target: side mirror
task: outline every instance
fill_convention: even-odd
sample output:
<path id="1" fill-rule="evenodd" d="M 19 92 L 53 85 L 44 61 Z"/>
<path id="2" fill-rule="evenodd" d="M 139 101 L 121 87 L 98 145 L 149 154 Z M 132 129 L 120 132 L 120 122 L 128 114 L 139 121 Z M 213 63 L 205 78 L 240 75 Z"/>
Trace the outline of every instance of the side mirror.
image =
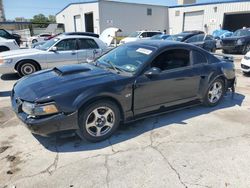
<path id="1" fill-rule="evenodd" d="M 59 49 L 55 46 L 53 46 L 50 51 L 55 52 Z"/>
<path id="2" fill-rule="evenodd" d="M 143 38 L 142 34 L 141 36 L 140 34 L 139 38 Z"/>
<path id="3" fill-rule="evenodd" d="M 161 73 L 161 69 L 160 69 L 156 67 L 152 67 L 152 68 L 144 73 L 145 76 L 150 77 L 148 78 L 154 77 L 160 74 Z"/>

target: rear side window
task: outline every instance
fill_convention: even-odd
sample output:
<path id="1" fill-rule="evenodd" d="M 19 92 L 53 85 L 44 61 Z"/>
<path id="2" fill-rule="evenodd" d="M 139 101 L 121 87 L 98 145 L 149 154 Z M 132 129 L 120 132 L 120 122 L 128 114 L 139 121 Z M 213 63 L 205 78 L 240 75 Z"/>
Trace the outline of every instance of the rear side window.
<path id="1" fill-rule="evenodd" d="M 203 64 L 207 63 L 207 60 L 206 56 L 201 53 L 197 51 L 193 51 L 192 54 L 193 59 L 193 63 L 194 65 Z"/>
<path id="2" fill-rule="evenodd" d="M 79 49 L 98 49 L 99 48 L 96 42 L 92 39 L 77 39 L 79 40 L 78 45 L 79 43 Z"/>

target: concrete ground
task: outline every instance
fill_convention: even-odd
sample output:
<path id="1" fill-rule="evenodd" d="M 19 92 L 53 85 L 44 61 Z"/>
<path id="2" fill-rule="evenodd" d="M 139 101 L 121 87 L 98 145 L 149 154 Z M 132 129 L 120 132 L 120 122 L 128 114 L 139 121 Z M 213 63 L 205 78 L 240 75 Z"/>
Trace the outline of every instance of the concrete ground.
<path id="1" fill-rule="evenodd" d="M 149 187 L 158 188 L 181 188 L 190 187 L 195 188 L 210 187 L 214 188 L 229 187 L 250 187 L 250 101 L 250 77 L 245 77 L 237 70 L 238 83 L 237 92 L 233 99 L 229 93 L 220 105 L 214 108 L 199 106 L 171 113 L 154 118 L 149 118 L 120 128 L 115 135 L 106 141 L 94 144 L 85 142 L 76 137 L 59 137 L 45 138 L 33 135 L 22 124 L 15 116 L 11 109 L 9 97 L 12 86 L 18 77 L 14 75 L 1 75 L 0 84 L 0 187 L 22 187 L 27 188 L 32 187 L 36 188 L 53 187 L 85 187 L 89 188 L 100 187 L 116 188 L 120 187 L 129 188 L 145 188 Z M 235 65 L 239 70 L 239 60 Z"/>

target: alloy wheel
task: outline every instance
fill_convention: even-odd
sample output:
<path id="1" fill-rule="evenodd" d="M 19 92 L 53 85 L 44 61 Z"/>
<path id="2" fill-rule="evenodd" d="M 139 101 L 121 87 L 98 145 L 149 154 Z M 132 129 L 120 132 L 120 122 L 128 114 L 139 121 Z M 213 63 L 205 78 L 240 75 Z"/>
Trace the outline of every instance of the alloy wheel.
<path id="1" fill-rule="evenodd" d="M 95 108 L 92 112 L 90 112 L 87 118 L 85 123 L 86 129 L 89 134 L 94 137 L 98 137 L 103 136 L 109 133 L 114 125 L 115 123 L 115 114 L 113 110 L 111 108 L 107 107 L 97 107 L 99 108 Z"/>
<path id="2" fill-rule="evenodd" d="M 223 93 L 223 87 L 221 82 L 214 82 L 212 86 L 210 88 L 208 94 L 208 98 L 209 102 L 214 104 L 214 103 L 218 102 L 221 98 Z"/>

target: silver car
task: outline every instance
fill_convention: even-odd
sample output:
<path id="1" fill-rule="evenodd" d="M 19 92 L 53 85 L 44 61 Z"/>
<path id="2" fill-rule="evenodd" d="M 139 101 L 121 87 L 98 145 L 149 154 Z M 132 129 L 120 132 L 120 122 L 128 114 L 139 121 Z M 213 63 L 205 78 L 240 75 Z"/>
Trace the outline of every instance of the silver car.
<path id="1" fill-rule="evenodd" d="M 86 63 L 88 59 L 93 59 L 100 56 L 108 50 L 108 48 L 100 39 L 92 37 L 86 36 L 78 36 L 59 36 L 48 41 L 44 44 L 38 49 L 23 49 L 6 52 L 0 53 L 0 74 L 12 73 L 17 72 L 21 76 L 29 75 L 39 70 L 43 69 L 52 68 L 58 66 L 71 64 Z"/>

